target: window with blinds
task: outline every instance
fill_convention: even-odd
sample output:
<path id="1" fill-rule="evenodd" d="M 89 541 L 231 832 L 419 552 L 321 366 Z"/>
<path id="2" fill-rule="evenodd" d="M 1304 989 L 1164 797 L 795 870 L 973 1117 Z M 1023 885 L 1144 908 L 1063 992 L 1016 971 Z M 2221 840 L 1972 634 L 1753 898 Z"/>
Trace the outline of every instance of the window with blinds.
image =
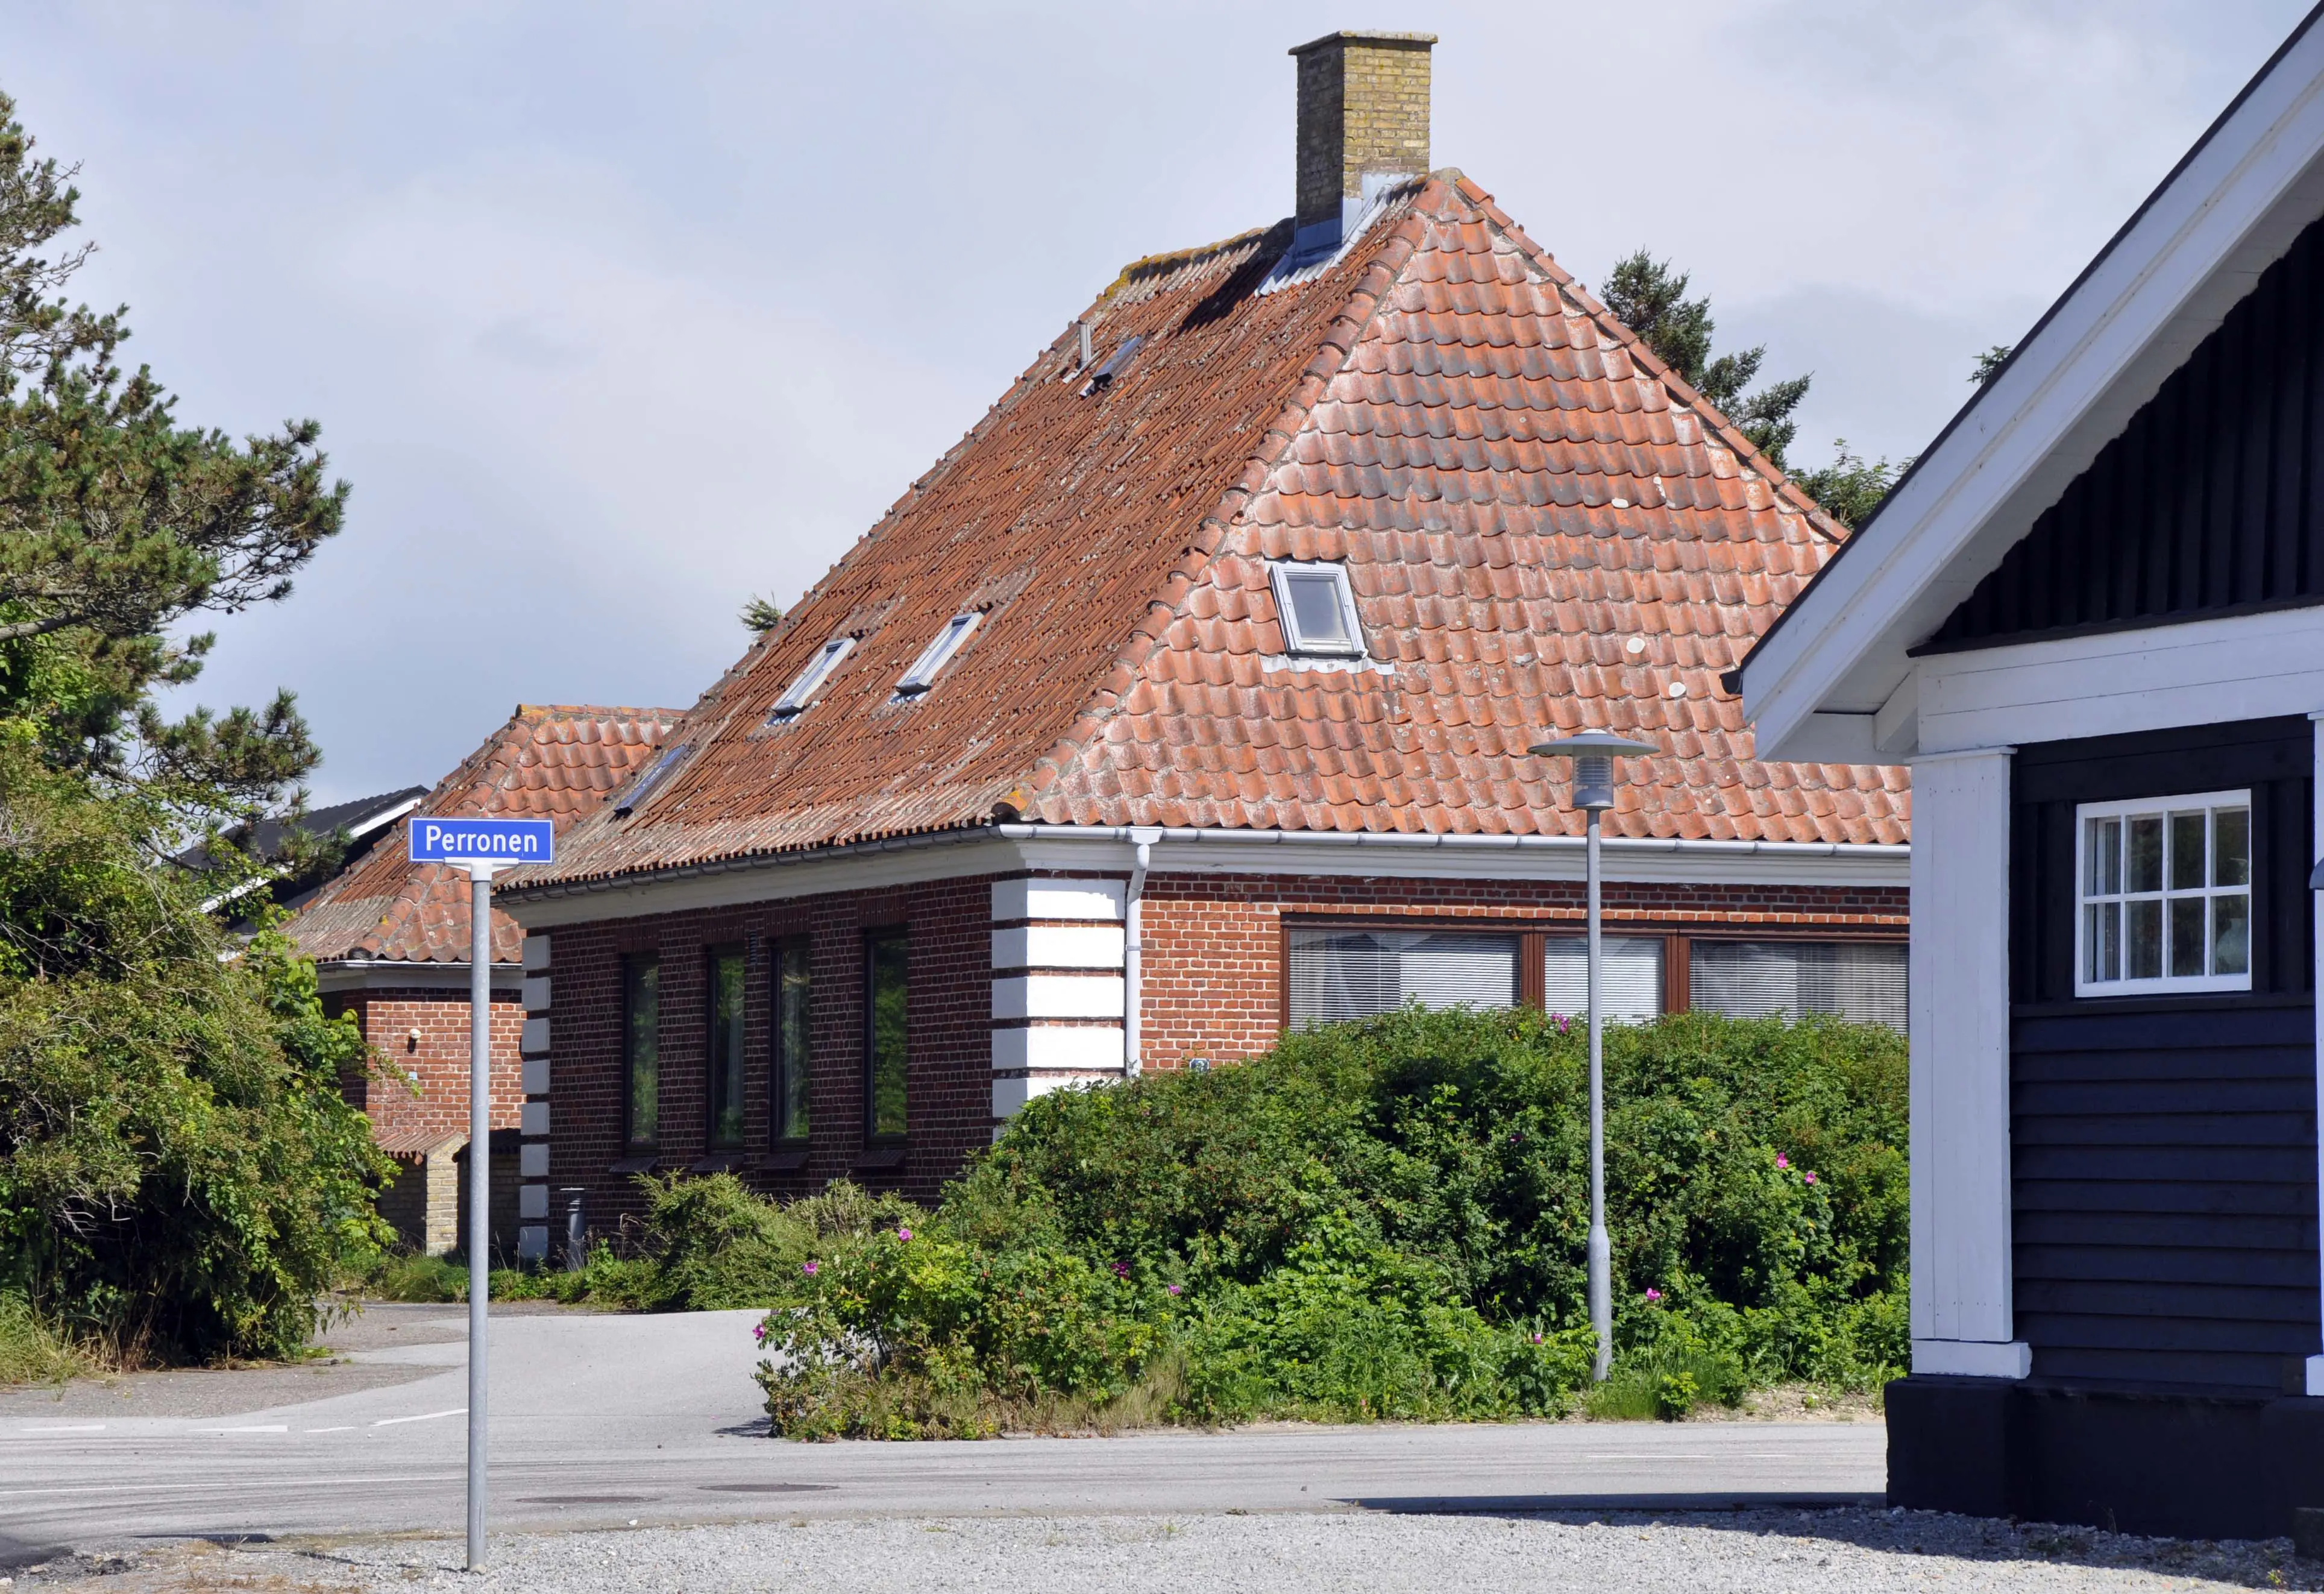
<path id="1" fill-rule="evenodd" d="M 1607 1023 L 1641 1023 L 1654 1020 L 1663 1009 L 1665 940 L 1662 937 L 1601 937 L 1601 989 Z M 1587 936 L 1555 936 L 1545 940 L 1544 1003 L 1548 1013 L 1587 1019 Z"/>
<path id="2" fill-rule="evenodd" d="M 1513 1007 L 1518 1001 L 1518 936 L 1460 932 L 1293 929 L 1288 935 L 1290 1021 L 1294 1029 L 1352 1020 L 1395 1010 L 1411 1001 L 1434 1008 L 1463 1006 L 1480 1009 Z"/>
<path id="3" fill-rule="evenodd" d="M 1694 941 L 1692 944 L 1689 973 L 1692 1008 L 1744 1019 L 1772 1015 L 1796 1019 L 1810 1014 L 1833 1014 L 1854 1021 L 1879 1023 L 1902 1032 L 1907 1025 L 1907 947 L 1896 942 L 1735 941 Z"/>

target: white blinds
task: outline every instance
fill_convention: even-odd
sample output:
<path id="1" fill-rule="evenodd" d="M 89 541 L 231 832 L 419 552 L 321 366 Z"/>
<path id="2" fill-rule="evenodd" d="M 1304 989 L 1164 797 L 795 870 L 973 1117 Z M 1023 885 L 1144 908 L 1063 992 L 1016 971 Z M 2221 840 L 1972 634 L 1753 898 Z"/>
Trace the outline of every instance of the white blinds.
<path id="1" fill-rule="evenodd" d="M 1697 941 L 1691 945 L 1691 1007 L 1741 1019 L 1775 1015 L 1794 1019 L 1811 1013 L 1835 1014 L 1854 1021 L 1881 1023 L 1902 1032 L 1906 1025 L 1906 947 L 1902 943 L 1757 941 L 1732 942 Z"/>
<path id="2" fill-rule="evenodd" d="M 1663 1008 L 1665 940 L 1659 938 L 1603 936 L 1601 940 L 1601 978 L 1607 1023 L 1643 1023 L 1655 1018 Z M 1544 1003 L 1546 1012 L 1587 1019 L 1587 944 L 1585 936 L 1551 937 L 1545 941 Z"/>
<path id="3" fill-rule="evenodd" d="M 1518 938 L 1513 935 L 1293 929 L 1289 936 L 1290 1018 L 1294 1029 L 1351 1020 L 1391 1011 L 1412 1000 L 1429 1007 L 1501 1008 L 1517 1006 Z"/>

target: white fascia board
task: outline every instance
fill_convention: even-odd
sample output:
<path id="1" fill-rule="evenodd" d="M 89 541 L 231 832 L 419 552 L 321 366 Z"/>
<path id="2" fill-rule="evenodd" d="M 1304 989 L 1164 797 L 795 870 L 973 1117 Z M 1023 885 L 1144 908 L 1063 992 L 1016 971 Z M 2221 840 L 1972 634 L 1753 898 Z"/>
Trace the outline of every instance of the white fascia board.
<path id="1" fill-rule="evenodd" d="M 1276 874 L 1413 880 L 1582 880 L 1585 842 L 1578 837 L 1446 835 L 1007 824 L 963 836 L 953 833 L 734 863 L 719 868 L 574 888 L 495 904 L 533 933 L 553 927 L 971 876 L 1032 871 L 1109 871 L 1127 876 L 1135 865 L 1137 840 L 1148 841 L 1153 873 Z M 1633 883 L 1904 885 L 1910 877 L 1908 845 L 1609 839 L 1603 843 L 1605 879 Z"/>
<path id="2" fill-rule="evenodd" d="M 1920 752 L 1926 753 L 2160 729 L 2313 712 L 2324 708 L 2324 610 L 2311 607 L 1934 655 L 1917 661 Z"/>
<path id="3" fill-rule="evenodd" d="M 360 989 L 441 989 L 466 994 L 472 982 L 470 963 L 425 962 L 388 959 L 327 959 L 316 962 L 318 989 L 334 994 Z M 523 978 L 521 964 L 493 964 L 490 981 L 496 995 L 512 995 L 521 990 Z"/>
<path id="4" fill-rule="evenodd" d="M 414 795 L 391 806 L 359 824 L 349 828 L 348 834 L 351 839 L 361 837 L 392 823 L 418 809 L 425 798 Z"/>
<path id="5" fill-rule="evenodd" d="M 1931 635 L 2293 241 L 2324 209 L 2324 29 L 2309 26 L 2268 70 L 1926 455 L 1865 531 L 1746 659 L 1741 680 L 1760 757 L 1787 760 L 1812 716 L 1825 711 L 1877 712 L 1909 672 L 1908 649 Z"/>

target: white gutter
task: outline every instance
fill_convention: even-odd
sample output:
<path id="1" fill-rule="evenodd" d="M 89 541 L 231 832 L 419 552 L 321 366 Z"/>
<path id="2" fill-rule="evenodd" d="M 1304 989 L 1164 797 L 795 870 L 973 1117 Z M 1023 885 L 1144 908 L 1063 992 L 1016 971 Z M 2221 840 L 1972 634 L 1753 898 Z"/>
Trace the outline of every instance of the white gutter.
<path id="1" fill-rule="evenodd" d="M 1126 842 L 1148 847 L 1156 843 L 1325 846 L 1468 851 L 1583 851 L 1583 837 L 1319 831 L 1220 828 L 1164 828 L 1010 824 L 996 825 L 993 829 L 1005 839 Z M 1600 843 L 1607 851 L 1632 854 L 1909 858 L 1910 844 L 1691 840 L 1679 839 L 1608 837 Z"/>

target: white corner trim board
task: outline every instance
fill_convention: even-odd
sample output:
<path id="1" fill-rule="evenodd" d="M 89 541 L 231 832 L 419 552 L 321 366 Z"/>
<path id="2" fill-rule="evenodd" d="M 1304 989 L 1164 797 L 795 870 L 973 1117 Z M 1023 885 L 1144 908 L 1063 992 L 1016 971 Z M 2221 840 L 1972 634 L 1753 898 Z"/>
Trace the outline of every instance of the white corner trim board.
<path id="1" fill-rule="evenodd" d="M 2019 1380 L 2030 1376 L 2030 1348 L 2024 1341 L 1980 1341 L 1915 1338 L 1912 1341 L 1912 1372 L 1916 1375 L 1941 1375 Z"/>
<path id="2" fill-rule="evenodd" d="M 1916 833 L 1908 978 L 1912 1330 L 1914 1340 L 2006 1342 L 2014 1336 L 2007 957 L 2010 748 L 1919 758 L 1913 765 Z"/>
<path id="3" fill-rule="evenodd" d="M 2324 701 L 2324 607 L 2301 607 L 1941 654 L 1918 660 L 1918 741 L 1923 751 L 2036 742 L 2307 713 Z"/>

